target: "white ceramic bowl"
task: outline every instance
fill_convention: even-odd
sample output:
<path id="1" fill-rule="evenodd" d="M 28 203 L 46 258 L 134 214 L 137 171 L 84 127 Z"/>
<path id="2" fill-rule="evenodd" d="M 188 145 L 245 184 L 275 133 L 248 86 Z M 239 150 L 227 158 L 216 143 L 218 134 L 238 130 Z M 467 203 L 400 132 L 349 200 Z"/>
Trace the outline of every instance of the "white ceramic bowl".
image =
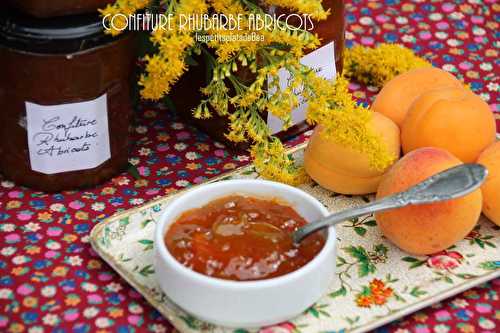
<path id="1" fill-rule="evenodd" d="M 156 228 L 155 241 L 155 270 L 158 281 L 165 294 L 176 304 L 199 319 L 227 327 L 260 327 L 285 321 L 300 314 L 325 294 L 334 274 L 335 266 L 335 248 L 336 236 L 334 228 L 329 228 L 325 245 L 318 255 L 306 265 L 295 271 L 280 277 L 255 281 L 232 281 L 209 277 L 189 269 L 178 262 L 168 251 L 164 243 L 164 236 L 168 228 L 184 211 L 202 206 L 217 198 L 233 194 L 238 194 L 266 198 L 278 198 L 288 203 L 303 217 L 310 222 L 329 214 L 327 210 L 320 202 L 310 195 L 296 188 L 279 183 L 259 180 L 227 180 L 200 186 L 177 197 L 166 207 L 161 219 Z"/>

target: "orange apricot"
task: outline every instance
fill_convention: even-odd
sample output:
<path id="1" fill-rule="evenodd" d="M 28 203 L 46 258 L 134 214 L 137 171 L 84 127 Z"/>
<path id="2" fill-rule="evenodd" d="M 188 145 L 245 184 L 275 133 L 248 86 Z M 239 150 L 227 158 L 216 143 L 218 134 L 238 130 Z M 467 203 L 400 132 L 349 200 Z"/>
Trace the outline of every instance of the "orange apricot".
<path id="1" fill-rule="evenodd" d="M 485 166 L 488 170 L 488 176 L 481 188 L 483 196 L 483 214 L 487 217 L 495 224 L 500 226 L 500 141 L 490 146 L 480 154 L 477 162 Z"/>
<path id="2" fill-rule="evenodd" d="M 377 96 L 371 108 L 374 112 L 379 112 L 393 120 L 399 126 L 401 126 L 408 110 L 413 101 L 424 92 L 437 88 L 448 87 L 461 87 L 462 83 L 451 74 L 438 68 L 432 67 L 424 67 L 411 70 L 395 77 L 387 83 L 384 86 Z"/>
<path id="3" fill-rule="evenodd" d="M 424 93 L 417 98 L 410 108 L 401 129 L 401 136 L 403 151 L 407 153 L 415 149 L 423 147 L 438 147 L 448 151 L 466 163 L 475 162 L 482 151 L 495 141 L 496 130 L 495 119 L 487 103 L 467 89 L 461 88 L 443 88 L 429 91 Z"/>
<path id="4" fill-rule="evenodd" d="M 335 192 L 345 194 L 365 194 L 375 192 L 379 183 L 384 170 L 376 170 L 371 167 L 367 156 L 351 148 L 340 145 L 330 140 L 326 139 L 322 136 L 322 128 L 319 124 L 311 137 L 304 156 L 304 164 L 306 170 L 310 177 L 323 187 Z M 399 157 L 400 151 L 400 132 L 398 126 L 388 118 L 378 113 L 373 113 L 370 125 L 376 135 L 380 135 L 382 141 L 393 156 Z"/>
<path id="5" fill-rule="evenodd" d="M 412 205 L 393 210 L 375 214 L 376 221 L 383 234 L 396 245 L 403 250 L 413 254 L 420 255 L 430 254 L 444 250 L 465 237 L 475 226 L 481 213 L 482 203 L 482 190 L 478 189 L 463 197 L 438 203 L 419 205 Z M 391 169 L 385 174 L 379 186 L 377 194 L 378 199 L 403 191 L 431 176 L 454 166 L 462 164 L 460 160 L 448 152 L 442 149 L 429 147 L 417 149 L 406 155 L 393 165 Z"/>

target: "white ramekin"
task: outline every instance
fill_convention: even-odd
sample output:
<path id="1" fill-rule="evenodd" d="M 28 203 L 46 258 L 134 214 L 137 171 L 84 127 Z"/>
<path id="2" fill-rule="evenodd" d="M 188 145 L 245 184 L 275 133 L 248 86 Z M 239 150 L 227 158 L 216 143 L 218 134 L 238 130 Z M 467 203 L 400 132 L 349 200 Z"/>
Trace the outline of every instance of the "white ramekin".
<path id="1" fill-rule="evenodd" d="M 336 236 L 334 228 L 329 228 L 324 247 L 314 259 L 300 269 L 280 277 L 256 281 L 232 281 L 209 277 L 191 270 L 179 263 L 168 251 L 164 243 L 164 236 L 168 228 L 184 211 L 202 206 L 215 199 L 233 194 L 237 194 L 268 198 L 277 198 L 289 203 L 296 211 L 308 221 L 314 221 L 328 214 L 328 210 L 315 198 L 301 190 L 281 183 L 259 180 L 227 180 L 200 186 L 186 192 L 173 200 L 165 209 L 155 231 L 155 267 L 156 277 L 165 294 L 175 303 L 187 312 L 202 320 L 227 327 L 239 327 L 243 328 L 258 327 L 282 322 L 300 314 L 325 294 L 334 275 L 335 265 L 335 250 Z"/>

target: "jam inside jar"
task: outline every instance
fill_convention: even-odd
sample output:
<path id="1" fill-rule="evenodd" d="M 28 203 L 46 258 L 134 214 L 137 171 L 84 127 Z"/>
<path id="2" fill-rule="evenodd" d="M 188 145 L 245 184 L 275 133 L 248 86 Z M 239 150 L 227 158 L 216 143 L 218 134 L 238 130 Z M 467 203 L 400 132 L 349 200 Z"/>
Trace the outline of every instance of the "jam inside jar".
<path id="1" fill-rule="evenodd" d="M 0 13 L 0 61 L 2 68 L 0 79 L 0 121 L 3 125 L 0 136 L 0 171 L 7 178 L 19 184 L 49 192 L 93 186 L 115 175 L 126 167 L 128 156 L 129 132 L 132 110 L 130 94 L 136 55 L 135 37 L 131 34 L 125 34 L 117 40 L 104 34 L 101 20 L 98 14 L 72 16 L 53 19 L 36 19 L 11 10 Z"/>
<path id="2" fill-rule="evenodd" d="M 170 227 L 165 236 L 165 243 L 169 251 L 178 262 L 195 271 L 208 276 L 230 280 L 242 281 L 267 279 L 284 275 L 301 268 L 313 259 L 323 248 L 325 241 L 324 233 L 316 233 L 309 236 L 298 245 L 293 243 L 292 232 L 307 223 L 293 208 L 274 199 L 272 200 L 235 195 L 217 199 L 200 208 L 190 210 L 182 214 Z"/>

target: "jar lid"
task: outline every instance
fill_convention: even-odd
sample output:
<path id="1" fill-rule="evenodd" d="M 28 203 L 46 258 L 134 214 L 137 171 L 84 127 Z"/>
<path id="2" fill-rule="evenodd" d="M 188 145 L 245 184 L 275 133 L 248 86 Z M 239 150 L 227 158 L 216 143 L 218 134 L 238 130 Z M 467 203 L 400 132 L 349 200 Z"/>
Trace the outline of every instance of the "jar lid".
<path id="1" fill-rule="evenodd" d="M 49 54 L 72 53 L 82 51 L 104 44 L 113 40 L 110 36 L 104 34 L 104 29 L 102 23 L 102 18 L 97 14 L 86 14 L 44 19 L 32 17 L 21 13 L 12 9 L 4 10 L 0 14 L 0 44 L 17 50 L 39 53 Z"/>

